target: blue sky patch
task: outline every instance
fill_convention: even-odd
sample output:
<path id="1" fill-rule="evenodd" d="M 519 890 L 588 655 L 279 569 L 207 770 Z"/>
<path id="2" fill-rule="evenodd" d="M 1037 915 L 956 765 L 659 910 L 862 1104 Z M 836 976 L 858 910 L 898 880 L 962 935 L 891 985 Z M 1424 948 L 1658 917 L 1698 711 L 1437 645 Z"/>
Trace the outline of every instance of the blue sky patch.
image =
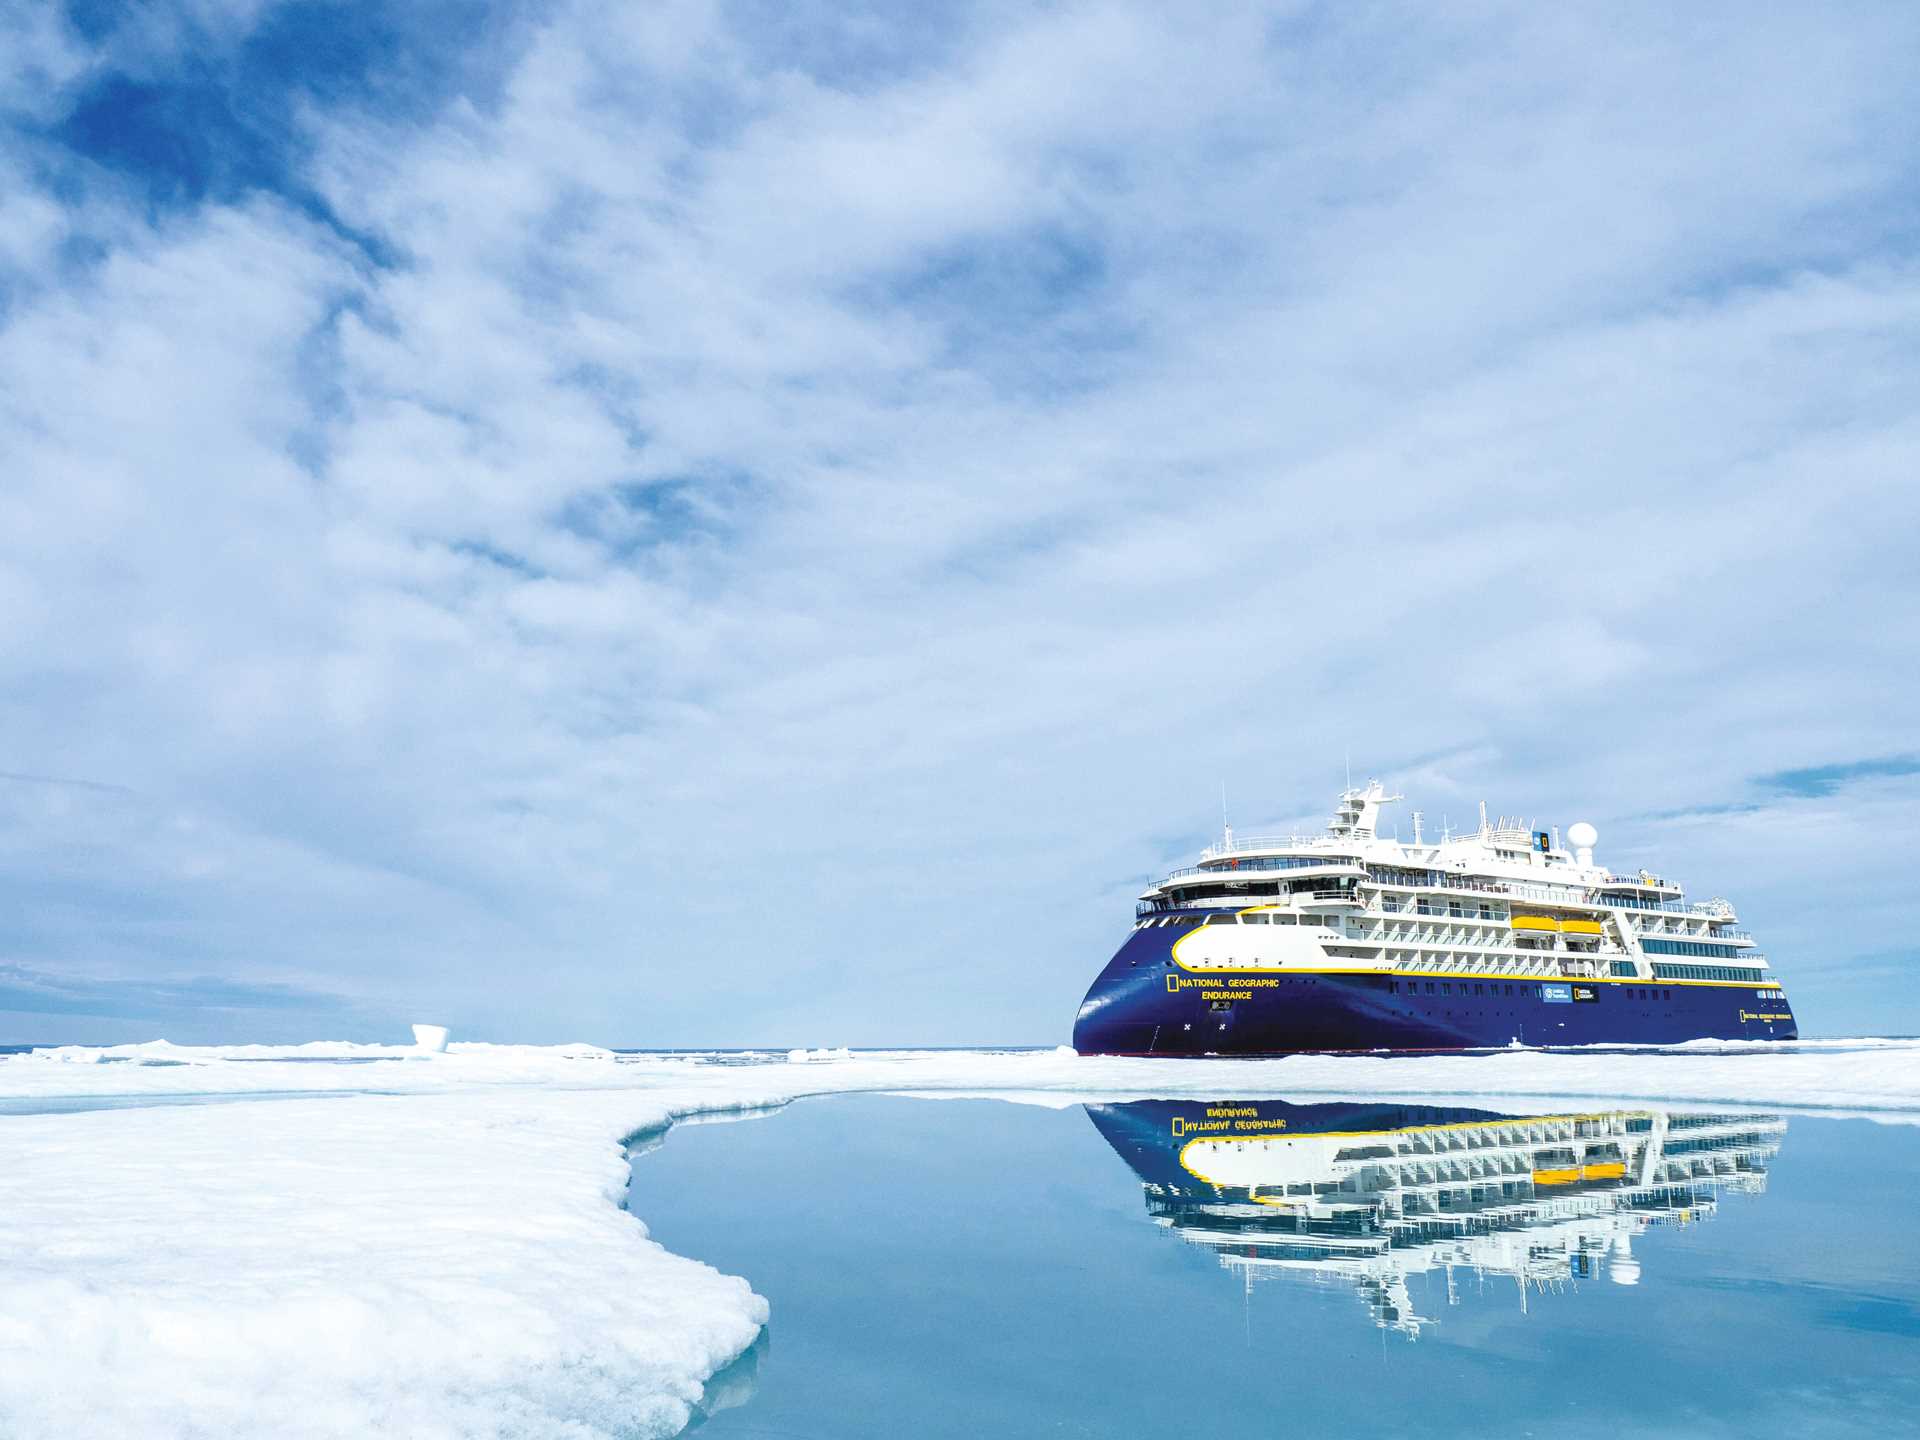
<path id="1" fill-rule="evenodd" d="M 1878 778 L 1898 778 L 1920 774 L 1920 756 L 1898 755 L 1821 766 L 1784 770 L 1758 777 L 1754 783 L 1766 789 L 1801 798 L 1825 798 L 1856 781 Z"/>

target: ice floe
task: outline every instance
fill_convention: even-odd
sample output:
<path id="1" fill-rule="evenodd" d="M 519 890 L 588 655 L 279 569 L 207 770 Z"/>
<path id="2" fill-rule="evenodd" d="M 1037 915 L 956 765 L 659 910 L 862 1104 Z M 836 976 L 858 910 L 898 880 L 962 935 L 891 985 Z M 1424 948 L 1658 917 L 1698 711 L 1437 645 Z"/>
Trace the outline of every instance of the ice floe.
<path id="1" fill-rule="evenodd" d="M 620 1054 L 591 1046 L 531 1047 L 454 1043 L 442 1054 L 411 1046 L 65 1047 L 0 1058 L 0 1274 L 0 1435 L 104 1437 L 666 1435 L 685 1424 L 707 1378 L 752 1344 L 767 1311 L 746 1282 L 659 1248 L 619 1205 L 625 1182 L 622 1141 L 680 1117 L 767 1108 L 804 1095 L 880 1090 L 1070 1103 L 1076 1098 L 1166 1095 L 1374 1095 L 1745 1104 L 1920 1118 L 1920 1042 L 1841 1042 L 1779 1047 L 1724 1045 L 1660 1052 L 1525 1052 L 1412 1058 L 1308 1056 L 1239 1062 L 1090 1059 L 1063 1052 L 802 1052 L 700 1057 Z M 174 1105 L 21 1115 L 3 1109 L 192 1097 L 280 1096 L 273 1104 Z"/>
<path id="2" fill-rule="evenodd" d="M 838 1049 L 825 1048 L 815 1049 L 798 1048 L 790 1050 L 787 1055 L 788 1063 L 806 1063 L 836 1060 L 849 1060 L 853 1058 L 852 1051 L 845 1046 Z"/>

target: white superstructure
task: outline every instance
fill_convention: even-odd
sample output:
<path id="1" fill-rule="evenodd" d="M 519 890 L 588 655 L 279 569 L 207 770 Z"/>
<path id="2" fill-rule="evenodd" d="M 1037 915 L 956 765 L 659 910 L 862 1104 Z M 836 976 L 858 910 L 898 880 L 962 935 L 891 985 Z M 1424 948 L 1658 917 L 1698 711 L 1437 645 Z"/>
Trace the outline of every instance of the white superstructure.
<path id="1" fill-rule="evenodd" d="M 1373 781 L 1343 793 L 1326 832 L 1309 836 L 1234 836 L 1230 828 L 1195 864 L 1163 877 L 1140 896 L 1135 928 L 1189 926 L 1173 953 L 1184 970 L 1402 974 L 1447 977 L 1778 986 L 1765 958 L 1724 898 L 1688 903 L 1679 884 L 1649 873 L 1616 874 L 1594 861 L 1597 832 L 1583 821 L 1565 834 L 1486 816 L 1470 831 L 1427 840 L 1423 816 L 1414 811 L 1410 842 L 1379 835 L 1381 808 L 1403 798 Z"/>

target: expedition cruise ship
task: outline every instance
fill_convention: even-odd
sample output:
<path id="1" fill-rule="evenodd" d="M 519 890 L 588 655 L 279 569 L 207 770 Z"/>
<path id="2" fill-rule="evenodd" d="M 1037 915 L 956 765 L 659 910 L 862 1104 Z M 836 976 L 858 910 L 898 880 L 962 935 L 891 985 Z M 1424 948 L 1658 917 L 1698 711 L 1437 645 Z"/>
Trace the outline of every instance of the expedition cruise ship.
<path id="1" fill-rule="evenodd" d="M 1313 836 L 1225 838 L 1195 864 L 1167 875 L 1141 895 L 1133 930 L 1087 992 L 1074 1026 L 1073 1047 L 1081 1053 L 1154 1055 L 1271 1054 L 1305 1051 L 1425 1050 L 1630 1043 L 1670 1044 L 1701 1038 L 1793 1040 L 1798 1028 L 1781 984 L 1725 899 L 1688 903 L 1679 885 L 1651 874 L 1616 875 L 1594 862 L 1595 829 L 1583 822 L 1560 834 L 1481 816 L 1477 830 L 1429 842 L 1416 810 L 1410 843 L 1376 833 L 1381 807 L 1399 800 L 1376 782 L 1344 792 L 1326 834 Z"/>

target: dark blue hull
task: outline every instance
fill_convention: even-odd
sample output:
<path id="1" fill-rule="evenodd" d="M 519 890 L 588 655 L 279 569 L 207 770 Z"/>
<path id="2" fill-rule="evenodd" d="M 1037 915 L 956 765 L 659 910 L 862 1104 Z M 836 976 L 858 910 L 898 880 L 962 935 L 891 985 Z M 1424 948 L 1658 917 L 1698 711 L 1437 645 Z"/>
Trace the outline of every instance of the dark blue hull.
<path id="1" fill-rule="evenodd" d="M 1176 925 L 1134 931 L 1091 986 L 1075 1023 L 1072 1046 L 1082 1054 L 1165 1055 L 1266 1055 L 1316 1051 L 1476 1049 L 1520 1045 L 1673 1044 L 1704 1038 L 1794 1040 L 1797 1022 L 1778 988 L 1726 983 L 1591 979 L 1565 981 L 1323 970 L 1188 970 L 1175 962 L 1171 945 L 1187 931 Z"/>

